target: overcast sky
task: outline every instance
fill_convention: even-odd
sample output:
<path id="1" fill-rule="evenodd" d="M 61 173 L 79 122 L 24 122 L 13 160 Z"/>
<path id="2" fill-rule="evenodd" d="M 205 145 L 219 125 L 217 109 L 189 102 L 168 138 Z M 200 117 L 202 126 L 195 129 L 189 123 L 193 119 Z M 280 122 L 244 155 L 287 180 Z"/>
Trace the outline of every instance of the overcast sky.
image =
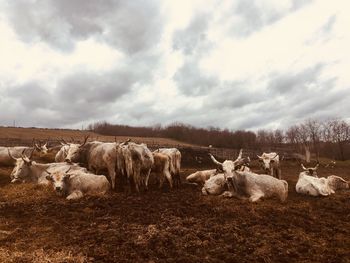
<path id="1" fill-rule="evenodd" d="M 80 128 L 96 121 L 106 121 L 117 124 L 126 124 L 135 126 L 160 124 L 165 125 L 175 122 L 182 122 L 201 127 L 213 126 L 235 130 L 239 129 L 284 128 L 308 118 L 324 118 L 339 117 L 350 120 L 350 0 L 229 0 L 225 1 L 213 0 L 178 0 L 106 0 L 102 1 L 88 0 L 1 0 L 0 5 L 0 125 L 12 125 L 14 120 L 21 126 Z"/>

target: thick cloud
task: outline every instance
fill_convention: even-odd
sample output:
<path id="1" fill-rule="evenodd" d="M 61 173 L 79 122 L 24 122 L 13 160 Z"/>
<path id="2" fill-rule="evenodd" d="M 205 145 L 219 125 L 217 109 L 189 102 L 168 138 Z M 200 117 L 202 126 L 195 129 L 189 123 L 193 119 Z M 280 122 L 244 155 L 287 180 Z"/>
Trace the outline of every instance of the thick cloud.
<path id="1" fill-rule="evenodd" d="M 320 73 L 324 65 L 318 64 L 314 66 L 306 69 L 300 72 L 294 73 L 289 72 L 281 74 L 271 74 L 271 77 L 269 81 L 268 87 L 271 91 L 272 94 L 277 93 L 277 94 L 294 93 L 298 91 L 307 89 L 308 86 L 316 83 Z"/>
<path id="2" fill-rule="evenodd" d="M 178 70 L 174 76 L 174 79 L 178 87 L 182 93 L 193 96 L 197 96 L 205 94 L 210 90 L 217 87 L 219 83 L 219 81 L 216 77 L 208 75 L 201 71 L 196 61 L 186 61 L 182 67 Z"/>
<path id="3" fill-rule="evenodd" d="M 159 40 L 162 29 L 162 21 L 159 10 L 159 5 L 154 1 L 144 1 L 140 0 L 132 1 L 108 0 L 97 2 L 93 0 L 62 0 L 58 1 L 52 0 L 45 0 L 31 1 L 20 0 L 7 2 L 7 9 L 9 21 L 13 26 L 19 36 L 23 41 L 34 43 L 38 41 L 44 41 L 56 48 L 66 51 L 71 51 L 75 45 L 75 41 L 93 37 L 97 38 L 110 44 L 128 54 L 132 54 L 152 48 Z"/>
<path id="4" fill-rule="evenodd" d="M 20 0 L 0 2 L 0 58 L 0 125 L 11 125 L 13 121 L 22 126 L 64 127 L 79 128 L 96 121 L 105 120 L 114 123 L 137 125 L 169 124 L 175 122 L 182 122 L 202 127 L 215 126 L 232 129 L 284 128 L 308 118 L 325 118 L 335 116 L 349 118 L 350 81 L 348 70 L 350 61 L 347 50 L 350 43 L 348 24 L 347 5 L 319 0 L 299 0 L 277 1 L 273 0 L 249 1 L 209 0 L 205 5 L 200 1 L 181 2 L 152 0 L 148 1 L 138 0 L 133 1 L 111 0 L 100 1 L 88 0 Z"/>
<path id="5" fill-rule="evenodd" d="M 205 48 L 209 45 L 206 33 L 208 29 L 208 26 L 210 22 L 211 16 L 210 14 L 204 14 L 200 13 L 193 17 L 193 18 L 187 27 L 184 29 L 174 32 L 173 39 L 173 48 L 176 50 L 181 50 L 184 54 L 188 55 L 192 55 L 196 49 L 201 49 Z"/>
<path id="6" fill-rule="evenodd" d="M 233 1 L 233 5 L 232 7 L 234 15 L 232 17 L 232 10 L 230 10 L 231 14 L 227 14 L 226 20 L 230 15 L 232 18 L 231 31 L 235 36 L 240 37 L 246 37 L 255 32 L 258 31 L 264 27 L 274 23 L 290 13 L 295 11 L 302 7 L 308 3 L 312 2 L 312 0 L 302 0 L 280 1 L 274 2 L 267 0 L 262 1 L 260 0 L 247 1 L 243 0 Z"/>

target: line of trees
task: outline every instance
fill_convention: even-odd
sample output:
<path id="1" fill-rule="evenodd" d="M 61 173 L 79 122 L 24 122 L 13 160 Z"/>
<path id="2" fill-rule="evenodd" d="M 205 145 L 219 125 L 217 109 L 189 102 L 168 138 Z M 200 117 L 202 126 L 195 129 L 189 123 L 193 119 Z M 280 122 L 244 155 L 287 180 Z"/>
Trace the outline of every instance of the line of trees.
<path id="1" fill-rule="evenodd" d="M 232 148 L 237 149 L 241 148 L 252 149 L 267 150 L 275 148 L 287 148 L 304 154 L 307 162 L 310 161 L 312 154 L 317 160 L 321 157 L 326 157 L 334 159 L 343 160 L 350 159 L 350 126 L 345 120 L 339 119 L 334 119 L 325 121 L 321 121 L 314 119 L 309 119 L 301 123 L 290 127 L 285 130 L 259 130 L 256 132 L 241 130 L 235 131 L 213 127 L 205 128 L 199 128 L 189 125 L 181 123 L 174 123 L 164 127 L 157 125 L 150 127 L 135 127 L 124 125 L 117 125 L 104 122 L 97 122 L 89 125 L 88 129 L 97 133 L 105 135 L 120 136 L 155 137 L 162 137 L 175 139 L 181 141 L 204 146 L 212 145 L 213 147 Z"/>

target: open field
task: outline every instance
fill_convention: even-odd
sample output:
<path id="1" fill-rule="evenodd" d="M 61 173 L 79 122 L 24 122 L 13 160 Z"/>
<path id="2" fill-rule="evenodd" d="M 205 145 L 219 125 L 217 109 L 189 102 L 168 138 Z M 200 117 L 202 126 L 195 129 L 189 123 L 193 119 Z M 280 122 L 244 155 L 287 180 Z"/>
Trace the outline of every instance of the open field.
<path id="1" fill-rule="evenodd" d="M 170 191 L 166 188 L 161 191 L 152 186 L 149 192 L 141 195 L 134 194 L 127 196 L 123 193 L 114 193 L 105 197 L 86 197 L 78 201 L 68 201 L 58 197 L 48 188 L 27 184 L 13 185 L 9 184 L 9 175 L 12 168 L 0 168 L 0 262 L 7 262 L 350 262 L 350 191 L 339 192 L 332 196 L 324 198 L 315 198 L 297 195 L 294 188 L 299 170 L 298 163 L 283 163 L 283 174 L 289 184 L 289 196 L 286 203 L 282 204 L 278 200 L 268 199 L 254 205 L 245 200 L 229 199 L 213 196 L 201 196 L 200 187 L 184 184 L 181 188 Z M 350 166 L 344 162 L 333 169 L 319 168 L 319 176 L 326 176 L 332 173 L 342 176 L 348 180 Z M 195 170 L 187 168 L 182 170 L 182 178 Z"/>
<path id="2" fill-rule="evenodd" d="M 127 136 L 105 136 L 91 132 L 78 130 L 60 129 L 29 128 L 0 127 L 0 145 L 11 146 L 5 144 L 7 143 L 26 142 L 30 144 L 34 138 L 37 140 L 45 141 L 47 140 L 51 141 L 55 143 L 62 138 L 68 142 L 73 139 L 77 141 L 82 141 L 86 135 L 89 135 L 89 140 L 110 141 L 125 141 L 130 138 Z M 131 137 L 132 139 L 135 142 L 140 143 L 144 143 L 152 145 L 154 144 L 174 146 L 193 146 L 190 144 L 186 143 L 167 138 L 134 137 Z M 14 146 L 18 144 L 14 144 Z"/>

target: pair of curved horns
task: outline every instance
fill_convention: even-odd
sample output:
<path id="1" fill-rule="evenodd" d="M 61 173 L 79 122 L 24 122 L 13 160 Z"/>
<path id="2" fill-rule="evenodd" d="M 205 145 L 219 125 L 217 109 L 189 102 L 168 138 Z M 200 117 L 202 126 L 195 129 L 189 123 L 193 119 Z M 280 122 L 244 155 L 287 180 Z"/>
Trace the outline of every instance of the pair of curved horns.
<path id="1" fill-rule="evenodd" d="M 306 168 L 302 163 L 301 166 L 303 170 L 307 170 L 312 169 L 313 170 L 317 170 L 319 166 L 319 164 L 318 162 L 314 168 Z"/>

